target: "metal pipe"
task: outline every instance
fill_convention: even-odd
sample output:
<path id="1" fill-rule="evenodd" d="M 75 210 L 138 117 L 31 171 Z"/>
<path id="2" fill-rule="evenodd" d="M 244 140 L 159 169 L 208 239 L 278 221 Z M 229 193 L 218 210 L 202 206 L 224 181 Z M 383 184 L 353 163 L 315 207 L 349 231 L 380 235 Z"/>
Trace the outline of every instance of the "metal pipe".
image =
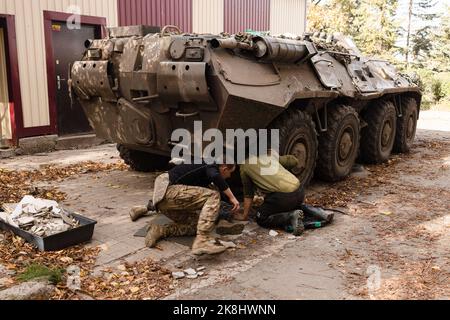
<path id="1" fill-rule="evenodd" d="M 141 97 L 133 98 L 133 102 L 140 102 L 144 101 L 146 102 L 152 99 L 158 98 L 160 96 L 157 94 L 154 95 Z"/>
<path id="2" fill-rule="evenodd" d="M 355 54 L 339 52 L 337 51 L 322 51 L 324 52 L 320 52 L 319 55 L 322 55 L 326 53 L 329 54 L 333 54 L 347 56 L 356 57 L 358 58 L 359 56 Z"/>
<path id="3" fill-rule="evenodd" d="M 245 50 L 253 51 L 254 49 L 250 44 L 242 42 L 238 42 L 235 38 L 231 38 L 221 39 L 215 38 L 211 40 L 211 46 L 215 49 L 221 47 L 219 48 L 231 49 L 235 49 L 237 48 Z"/>

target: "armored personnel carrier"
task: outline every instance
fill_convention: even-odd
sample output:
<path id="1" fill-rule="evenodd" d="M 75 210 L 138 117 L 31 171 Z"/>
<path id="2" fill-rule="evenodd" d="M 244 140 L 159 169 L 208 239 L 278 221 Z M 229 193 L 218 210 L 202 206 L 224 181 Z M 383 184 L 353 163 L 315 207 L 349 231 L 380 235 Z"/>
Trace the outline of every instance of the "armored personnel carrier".
<path id="1" fill-rule="evenodd" d="M 211 128 L 227 129 L 280 128 L 280 153 L 295 155 L 300 161 L 294 172 L 305 183 L 314 175 L 328 181 L 337 181 L 349 175 L 357 157 L 368 163 L 381 163 L 388 160 L 391 152 L 408 152 L 414 140 L 422 96 L 418 87 L 386 61 L 363 56 L 350 39 L 341 35 L 309 34 L 294 38 L 261 36 L 248 34 L 228 35 L 210 35 L 182 34 L 177 27 L 167 26 L 157 33 L 143 26 L 110 29 L 108 39 L 86 41 L 87 50 L 84 57 L 72 66 L 70 83 L 97 135 L 116 142 L 122 157 L 133 169 L 140 171 L 158 170 L 166 166 L 175 141 L 171 141 L 171 133 L 178 128 L 193 129 L 193 121 L 202 121 L 204 130 Z"/>

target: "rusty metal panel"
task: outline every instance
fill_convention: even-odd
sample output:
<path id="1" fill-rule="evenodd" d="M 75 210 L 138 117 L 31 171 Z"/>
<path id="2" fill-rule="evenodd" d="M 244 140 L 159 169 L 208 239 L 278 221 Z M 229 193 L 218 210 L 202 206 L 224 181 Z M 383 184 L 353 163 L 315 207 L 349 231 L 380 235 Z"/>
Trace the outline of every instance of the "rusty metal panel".
<path id="1" fill-rule="evenodd" d="M 72 81 L 76 83 L 78 92 L 77 92 L 80 97 L 88 100 L 92 97 L 101 97 L 106 101 L 118 101 L 111 87 L 108 72 L 108 61 L 78 61 L 74 63 L 72 73 Z"/>
<path id="2" fill-rule="evenodd" d="M 166 25 L 175 25 L 180 27 L 183 32 L 192 32 L 192 0 L 118 0 L 119 26 L 142 25 L 158 26 L 162 27 Z"/>
<path id="3" fill-rule="evenodd" d="M 281 82 L 281 78 L 279 74 L 272 64 L 259 63 L 255 61 L 246 60 L 237 58 L 233 59 L 228 59 L 228 52 L 224 51 L 216 51 L 215 56 L 220 62 L 218 72 L 228 81 L 234 84 L 257 87 L 264 86 L 270 86 L 279 84 Z"/>
<path id="4" fill-rule="evenodd" d="M 224 0 L 193 0 L 193 32 L 198 33 L 204 33 L 219 34 L 224 31 Z"/>
<path id="5" fill-rule="evenodd" d="M 161 62 L 158 77 L 158 92 L 162 100 L 169 100 L 177 102 L 209 102 L 208 86 L 205 75 L 206 71 L 206 63 L 202 62 Z"/>
<path id="6" fill-rule="evenodd" d="M 300 35 L 304 33 L 306 28 L 306 20 L 307 0 L 271 0 L 270 17 L 270 30 L 272 34 L 277 34 L 290 33 Z"/>
<path id="7" fill-rule="evenodd" d="M 224 20 L 225 32 L 234 33 L 242 32 L 248 29 L 251 29 L 255 31 L 269 31 L 270 27 L 270 0 L 224 0 L 225 16 Z"/>

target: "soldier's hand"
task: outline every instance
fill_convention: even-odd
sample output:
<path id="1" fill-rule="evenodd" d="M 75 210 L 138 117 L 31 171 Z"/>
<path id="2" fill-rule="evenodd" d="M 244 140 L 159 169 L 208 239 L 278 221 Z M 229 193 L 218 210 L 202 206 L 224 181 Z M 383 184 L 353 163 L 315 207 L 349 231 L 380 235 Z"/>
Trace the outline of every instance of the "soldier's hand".
<path id="1" fill-rule="evenodd" d="M 253 207 L 259 207 L 263 205 L 265 198 L 261 196 L 255 195 L 253 201 Z"/>
<path id="2" fill-rule="evenodd" d="M 232 211 L 233 213 L 237 213 L 240 209 L 240 205 L 239 201 L 235 198 L 233 199 L 231 199 L 231 203 L 233 206 Z"/>

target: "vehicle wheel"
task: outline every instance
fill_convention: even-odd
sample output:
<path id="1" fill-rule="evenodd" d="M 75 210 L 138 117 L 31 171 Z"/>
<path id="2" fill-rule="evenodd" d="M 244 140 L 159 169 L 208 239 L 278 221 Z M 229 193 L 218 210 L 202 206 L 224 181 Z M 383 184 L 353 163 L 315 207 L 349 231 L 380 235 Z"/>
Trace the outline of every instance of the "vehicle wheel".
<path id="1" fill-rule="evenodd" d="M 118 145 L 117 148 L 120 153 L 120 157 L 124 160 L 126 164 L 130 166 L 133 170 L 141 172 L 149 172 L 167 169 L 170 158 L 158 155 L 156 155 L 136 150 L 130 149 L 122 145 Z"/>
<path id="2" fill-rule="evenodd" d="M 411 148 L 415 138 L 417 126 L 418 114 L 418 109 L 416 100 L 412 98 L 408 98 L 402 100 L 401 108 L 403 117 L 397 119 L 397 131 L 394 146 L 394 151 L 400 153 L 405 153 L 409 152 Z"/>
<path id="3" fill-rule="evenodd" d="M 303 186 L 307 186 L 310 182 L 313 176 L 316 164 L 318 149 L 318 141 L 315 126 L 311 116 L 299 110 L 293 109 L 287 111 L 275 121 L 271 128 L 280 130 L 280 155 L 295 155 L 299 161 L 299 165 L 291 171 L 299 178 L 299 179 Z"/>
<path id="4" fill-rule="evenodd" d="M 361 158 L 365 163 L 376 164 L 386 162 L 389 158 L 393 149 L 396 134 L 397 120 L 397 114 L 394 104 L 390 101 L 379 101 L 369 107 L 367 111 L 363 115 L 363 119 L 368 125 L 362 130 L 361 141 Z"/>
<path id="5" fill-rule="evenodd" d="M 328 131 L 319 136 L 319 155 L 316 172 L 317 176 L 323 180 L 333 182 L 341 180 L 349 175 L 353 167 L 358 155 L 360 140 L 360 126 L 359 115 L 352 107 L 346 106 L 339 106 L 329 111 L 328 118 Z"/>

